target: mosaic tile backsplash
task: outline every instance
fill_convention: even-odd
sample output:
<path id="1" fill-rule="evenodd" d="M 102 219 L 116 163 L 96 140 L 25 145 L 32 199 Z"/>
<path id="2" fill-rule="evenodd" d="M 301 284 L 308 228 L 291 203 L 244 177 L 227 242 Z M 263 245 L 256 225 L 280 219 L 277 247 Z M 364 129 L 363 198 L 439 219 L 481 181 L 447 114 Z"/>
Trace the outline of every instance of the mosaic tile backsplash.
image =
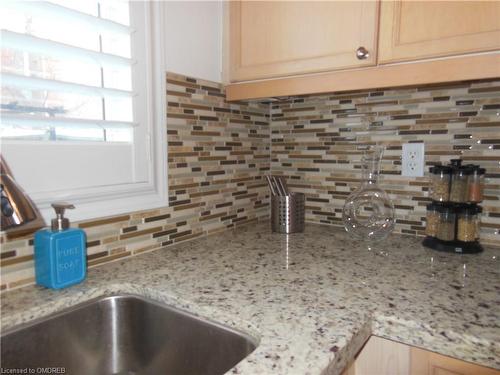
<path id="1" fill-rule="evenodd" d="M 268 191 L 262 176 L 269 171 L 270 138 L 269 133 L 269 106 L 261 104 L 227 103 L 222 85 L 169 73 L 167 77 L 167 99 L 169 190 L 169 207 L 79 223 L 77 225 L 86 231 L 88 238 L 88 265 L 92 266 L 130 256 L 241 224 L 251 222 L 268 216 Z M 8 241 L 2 237 L 1 256 L 1 290 L 34 283 L 33 248 L 31 238 Z"/>
<path id="2" fill-rule="evenodd" d="M 219 84 L 169 73 L 167 79 L 169 186 L 170 207 L 77 223 L 88 234 L 88 264 L 92 266 L 134 255 L 229 228 L 269 217 L 269 193 L 263 177 L 270 172 L 287 177 L 291 190 L 306 193 L 306 221 L 341 225 L 342 208 L 346 197 L 360 182 L 360 161 L 363 147 L 373 144 L 385 145 L 386 149 L 382 163 L 381 187 L 389 193 L 395 204 L 397 222 L 395 232 L 422 236 L 425 224 L 425 205 L 429 202 L 427 177 L 411 178 L 401 176 L 401 144 L 408 142 L 425 142 L 425 160 L 427 166 L 460 157 L 468 163 L 479 164 L 487 169 L 484 208 L 481 233 L 483 243 L 500 246 L 500 80 L 459 83 L 411 88 L 362 91 L 346 93 L 303 96 L 262 103 L 226 103 L 223 87 Z M 34 279 L 32 239 L 28 238 L 8 241 L 1 237 L 1 290 L 32 284 Z"/>
<path id="3" fill-rule="evenodd" d="M 306 221 L 342 225 L 342 209 L 346 198 L 360 183 L 362 149 L 368 145 L 377 144 L 385 146 L 386 150 L 381 165 L 380 186 L 388 192 L 395 205 L 396 232 L 414 235 L 424 235 L 426 206 L 429 202 L 427 177 L 418 178 L 401 176 L 401 160 L 402 144 L 410 142 L 425 142 L 426 176 L 430 165 L 449 162 L 452 158 L 462 158 L 465 164 L 479 164 L 487 170 L 481 230 L 482 243 L 500 245 L 500 80 L 460 83 L 412 88 L 390 89 L 311 96 L 296 97 L 272 103 L 271 128 L 271 168 L 273 173 L 286 176 L 293 190 L 306 193 Z"/>

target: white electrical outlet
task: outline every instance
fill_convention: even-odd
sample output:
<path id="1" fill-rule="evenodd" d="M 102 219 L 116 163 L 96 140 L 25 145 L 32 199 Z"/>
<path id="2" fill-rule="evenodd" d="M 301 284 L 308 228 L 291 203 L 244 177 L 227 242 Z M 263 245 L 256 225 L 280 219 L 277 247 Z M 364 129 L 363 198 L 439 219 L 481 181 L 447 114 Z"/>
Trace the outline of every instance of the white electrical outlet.
<path id="1" fill-rule="evenodd" d="M 425 147 L 424 143 L 407 143 L 403 144 L 402 151 L 402 175 L 405 176 L 420 177 L 424 175 L 424 161 Z"/>

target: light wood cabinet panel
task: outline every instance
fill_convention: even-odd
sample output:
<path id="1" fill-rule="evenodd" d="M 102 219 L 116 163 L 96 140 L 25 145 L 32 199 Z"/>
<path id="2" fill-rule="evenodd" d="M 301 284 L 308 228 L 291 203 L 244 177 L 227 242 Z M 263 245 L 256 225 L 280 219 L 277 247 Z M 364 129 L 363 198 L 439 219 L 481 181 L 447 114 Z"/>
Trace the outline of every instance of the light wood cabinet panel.
<path id="1" fill-rule="evenodd" d="M 225 33 L 224 82 L 229 83 L 226 90 L 228 100 L 242 100 L 272 97 L 311 94 L 437 83 L 500 77 L 500 1 L 385 1 L 379 2 L 335 1 L 303 1 L 299 2 L 255 1 L 233 1 L 226 4 Z M 354 53 L 358 46 L 365 46 L 370 52 L 369 58 L 359 61 Z M 378 44 L 376 30 L 379 25 Z"/>
<path id="2" fill-rule="evenodd" d="M 424 60 L 412 63 L 385 65 L 361 69 L 336 71 L 319 74 L 280 78 L 269 80 L 236 83 L 226 86 L 226 93 L 228 101 L 255 99 L 260 98 L 325 93 L 376 88 L 393 87 L 409 85 L 419 85 L 462 80 L 470 80 L 500 77 L 500 53 L 473 55 L 435 60 Z"/>
<path id="3" fill-rule="evenodd" d="M 354 362 L 351 362 L 341 374 L 342 375 L 355 375 L 355 366 Z"/>
<path id="4" fill-rule="evenodd" d="M 393 341 L 372 336 L 361 351 L 355 361 L 355 366 L 354 375 L 372 375 L 376 374 L 393 375 L 410 375 L 410 347 Z"/>
<path id="5" fill-rule="evenodd" d="M 500 375 L 500 371 L 449 357 L 375 336 L 371 336 L 365 345 L 357 355 L 353 362 L 345 369 L 342 375 Z"/>
<path id="6" fill-rule="evenodd" d="M 499 375 L 500 371 L 466 362 L 421 349 L 411 347 L 410 374 L 413 375 Z"/>
<path id="7" fill-rule="evenodd" d="M 376 41 L 377 35 L 378 1 L 299 1 L 295 2 L 285 1 L 233 1 L 228 4 L 229 8 L 229 59 L 230 81 L 239 81 L 325 71 L 343 68 L 370 66 L 376 64 Z M 360 46 L 369 50 L 369 56 L 364 59 L 357 59 L 356 51 Z"/>
<path id="8" fill-rule="evenodd" d="M 384 1 L 381 6 L 380 17 L 379 54 L 379 63 L 383 63 L 413 60 L 478 52 L 500 49 L 500 1 Z"/>

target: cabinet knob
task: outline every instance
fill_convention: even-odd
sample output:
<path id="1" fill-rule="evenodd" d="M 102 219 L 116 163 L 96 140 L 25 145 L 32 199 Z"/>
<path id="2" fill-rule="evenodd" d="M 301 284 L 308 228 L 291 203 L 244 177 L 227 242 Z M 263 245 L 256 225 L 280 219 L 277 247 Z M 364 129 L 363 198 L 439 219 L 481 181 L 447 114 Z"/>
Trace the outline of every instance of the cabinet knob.
<path id="1" fill-rule="evenodd" d="M 361 46 L 356 51 L 356 56 L 359 60 L 363 60 L 369 57 L 369 52 L 365 47 Z"/>

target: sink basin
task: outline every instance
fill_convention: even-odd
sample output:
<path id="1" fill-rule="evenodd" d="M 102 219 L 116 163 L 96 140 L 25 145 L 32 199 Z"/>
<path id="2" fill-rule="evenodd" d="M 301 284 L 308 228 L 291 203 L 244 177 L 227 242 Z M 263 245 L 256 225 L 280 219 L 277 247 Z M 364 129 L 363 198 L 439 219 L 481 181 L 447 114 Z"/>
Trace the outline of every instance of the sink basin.
<path id="1" fill-rule="evenodd" d="M 251 337 L 231 329 L 157 302 L 133 295 L 118 295 L 94 299 L 49 316 L 6 331 L 1 335 L 1 356 L 2 368 L 33 368 L 64 367 L 66 374 L 84 375 L 95 374 L 155 374 L 187 375 L 192 374 L 223 374 L 252 352 L 256 347 L 256 342 Z"/>

